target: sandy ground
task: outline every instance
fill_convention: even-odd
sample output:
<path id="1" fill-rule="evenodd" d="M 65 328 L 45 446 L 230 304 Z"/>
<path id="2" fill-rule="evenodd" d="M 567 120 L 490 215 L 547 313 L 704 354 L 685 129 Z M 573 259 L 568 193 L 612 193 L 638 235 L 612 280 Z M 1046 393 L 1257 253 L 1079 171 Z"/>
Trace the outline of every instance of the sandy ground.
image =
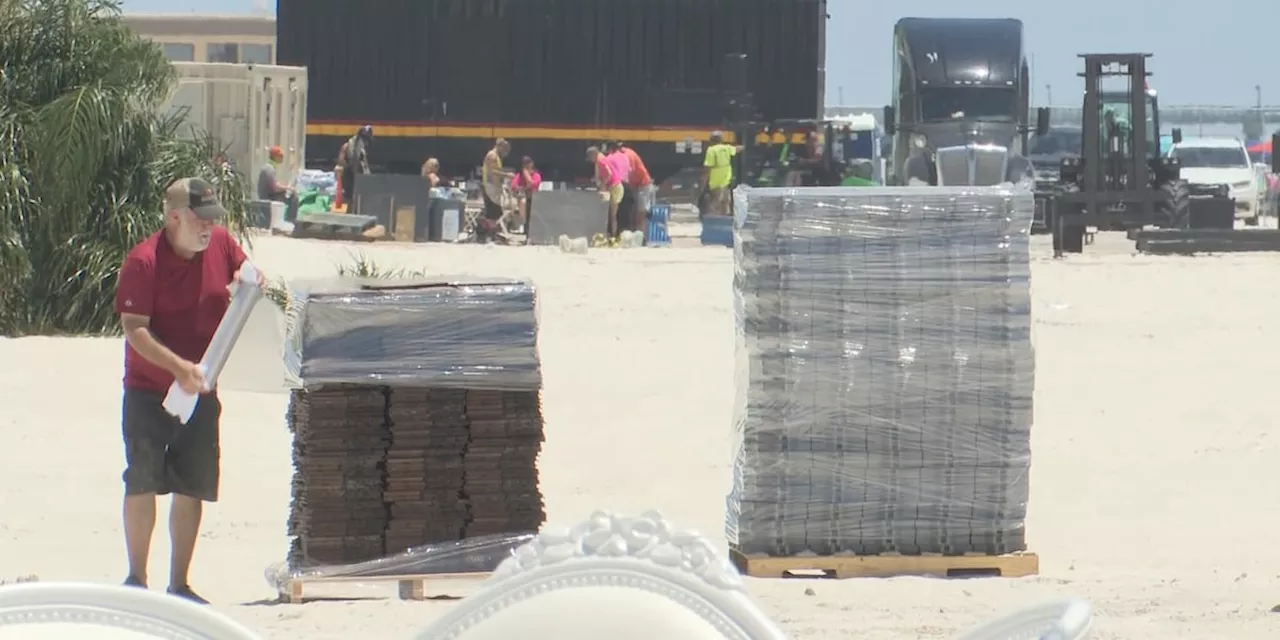
<path id="1" fill-rule="evenodd" d="M 941 580 L 749 581 L 754 598 L 796 638 L 940 638 L 1009 609 L 1059 596 L 1082 595 L 1096 603 L 1098 638 L 1275 638 L 1280 631 L 1280 614 L 1268 612 L 1280 599 L 1280 546 L 1270 539 L 1280 528 L 1274 490 L 1280 486 L 1280 428 L 1272 421 L 1280 374 L 1272 328 L 1280 317 L 1280 257 L 1272 255 L 1182 258 L 1136 257 L 1122 237 L 1104 234 L 1089 254 L 1059 262 L 1038 258 L 1034 270 L 1038 373 L 1029 541 L 1042 560 L 1042 576 L 1026 579 Z M 545 249 L 341 244 L 260 237 L 253 255 L 271 275 L 328 277 L 351 250 L 362 251 L 380 262 L 435 272 L 526 276 L 540 285 L 547 441 L 540 465 L 551 520 L 571 524 L 598 507 L 632 511 L 653 508 L 720 541 L 729 474 L 732 377 L 731 252 L 714 248 L 601 251 L 578 257 Z M 125 573 L 120 522 L 119 339 L 0 339 L 0 579 L 35 573 L 43 580 L 119 581 Z M 284 558 L 291 468 L 284 393 L 224 390 L 223 501 L 208 510 L 192 582 L 223 611 L 274 638 L 405 638 L 452 604 L 445 602 L 407 603 L 389 599 L 387 587 L 352 587 L 332 593 L 356 598 L 279 606 L 262 576 L 265 567 Z M 167 534 L 156 534 L 152 576 L 158 589 L 167 571 Z M 458 583 L 444 591 L 463 596 L 474 587 Z"/>

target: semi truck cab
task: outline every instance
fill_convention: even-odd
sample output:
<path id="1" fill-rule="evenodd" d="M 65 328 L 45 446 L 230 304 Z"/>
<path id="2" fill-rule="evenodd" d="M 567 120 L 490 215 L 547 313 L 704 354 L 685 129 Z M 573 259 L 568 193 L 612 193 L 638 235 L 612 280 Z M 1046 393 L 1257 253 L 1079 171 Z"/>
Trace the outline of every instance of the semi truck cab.
<path id="1" fill-rule="evenodd" d="M 886 133 L 894 138 L 887 170 L 889 184 L 908 185 L 996 184 L 1030 178 L 1030 164 L 1025 157 L 1029 112 L 1029 70 L 1023 51 L 1023 25 L 1017 19 L 959 19 L 903 18 L 894 28 L 893 103 L 885 108 L 884 120 Z M 1048 131 L 1048 110 L 1043 108 L 1037 113 L 1036 132 Z"/>

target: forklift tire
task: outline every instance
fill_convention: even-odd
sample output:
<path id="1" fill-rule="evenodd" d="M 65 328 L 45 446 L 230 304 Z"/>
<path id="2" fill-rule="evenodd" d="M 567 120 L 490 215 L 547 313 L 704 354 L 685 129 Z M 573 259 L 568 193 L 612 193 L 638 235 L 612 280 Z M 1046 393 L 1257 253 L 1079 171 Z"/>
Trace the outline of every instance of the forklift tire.
<path id="1" fill-rule="evenodd" d="M 1255 227 L 1259 225 L 1259 219 L 1258 215 L 1253 217 L 1243 219 L 1246 226 Z"/>
<path id="2" fill-rule="evenodd" d="M 1078 225 L 1065 226 L 1062 230 L 1062 238 L 1058 239 L 1056 250 L 1062 253 L 1083 253 L 1086 239 L 1086 227 Z"/>
<path id="3" fill-rule="evenodd" d="M 1064 219 L 1060 233 L 1053 233 L 1058 230 L 1057 211 L 1057 204 L 1056 199 L 1050 201 L 1050 210 L 1045 217 L 1052 234 L 1052 243 L 1055 256 L 1064 255 L 1070 253 L 1083 253 L 1086 242 L 1087 229 L 1085 225 L 1067 223 Z M 1071 194 L 1079 191 L 1079 185 L 1068 183 L 1060 187 L 1060 194 Z"/>
<path id="4" fill-rule="evenodd" d="M 1178 180 L 1160 185 L 1160 189 L 1168 194 L 1168 200 L 1160 205 L 1155 222 L 1155 226 L 1168 229 L 1189 229 L 1191 221 L 1190 208 L 1190 193 L 1185 181 Z"/>

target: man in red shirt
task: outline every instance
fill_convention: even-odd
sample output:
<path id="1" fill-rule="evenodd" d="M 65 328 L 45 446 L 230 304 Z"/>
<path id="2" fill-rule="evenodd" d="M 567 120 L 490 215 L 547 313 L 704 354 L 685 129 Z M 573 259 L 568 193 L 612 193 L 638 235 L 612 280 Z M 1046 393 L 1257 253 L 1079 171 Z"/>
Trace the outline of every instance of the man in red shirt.
<path id="1" fill-rule="evenodd" d="M 122 426 L 126 458 L 124 520 L 129 566 L 127 585 L 146 588 L 150 542 L 156 519 L 156 495 L 173 494 L 170 518 L 171 554 L 169 593 L 199 603 L 208 603 L 188 586 L 188 572 L 198 533 L 203 501 L 216 502 L 219 483 L 219 421 L 221 406 L 215 391 L 208 391 L 199 363 L 228 307 L 231 295 L 229 288 L 247 256 L 226 230 L 216 224 L 226 215 L 210 184 L 195 177 L 176 181 L 165 190 L 165 227 L 132 248 L 121 267 L 115 305 L 126 339 Z M 162 407 L 163 398 L 175 379 L 186 392 L 202 394 L 191 419 L 183 426 Z"/>
<path id="2" fill-rule="evenodd" d="M 648 223 L 648 214 L 649 208 L 652 204 L 652 180 L 645 164 L 639 154 L 624 142 L 616 142 L 618 150 L 628 158 L 631 169 L 629 176 L 629 185 L 635 194 L 635 211 L 633 231 L 646 232 Z"/>

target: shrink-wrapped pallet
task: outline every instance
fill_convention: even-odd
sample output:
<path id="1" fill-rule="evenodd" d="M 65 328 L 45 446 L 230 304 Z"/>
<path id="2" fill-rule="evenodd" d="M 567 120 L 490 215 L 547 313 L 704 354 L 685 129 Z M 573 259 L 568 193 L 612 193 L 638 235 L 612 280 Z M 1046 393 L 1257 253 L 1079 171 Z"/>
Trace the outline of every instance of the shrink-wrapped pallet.
<path id="1" fill-rule="evenodd" d="M 536 291 L 523 281 L 456 279 L 425 282 L 341 281 L 297 286 L 289 306 L 290 325 L 285 362 L 295 385 L 289 419 L 295 442 L 295 472 L 290 530 L 294 538 L 290 556 L 291 566 L 343 565 L 469 539 L 524 535 L 538 529 L 544 518 L 536 461 L 544 435 L 540 403 L 541 374 L 537 351 Z"/>
<path id="2" fill-rule="evenodd" d="M 727 532 L 731 545 L 747 555 L 926 553 L 1005 553 L 1024 549 L 1024 523 L 1028 486 L 1035 358 L 1030 337 L 1029 230 L 1033 207 L 1031 192 L 996 188 L 857 188 L 741 189 L 736 193 L 735 302 L 737 337 L 734 479 L 728 501 Z"/>

